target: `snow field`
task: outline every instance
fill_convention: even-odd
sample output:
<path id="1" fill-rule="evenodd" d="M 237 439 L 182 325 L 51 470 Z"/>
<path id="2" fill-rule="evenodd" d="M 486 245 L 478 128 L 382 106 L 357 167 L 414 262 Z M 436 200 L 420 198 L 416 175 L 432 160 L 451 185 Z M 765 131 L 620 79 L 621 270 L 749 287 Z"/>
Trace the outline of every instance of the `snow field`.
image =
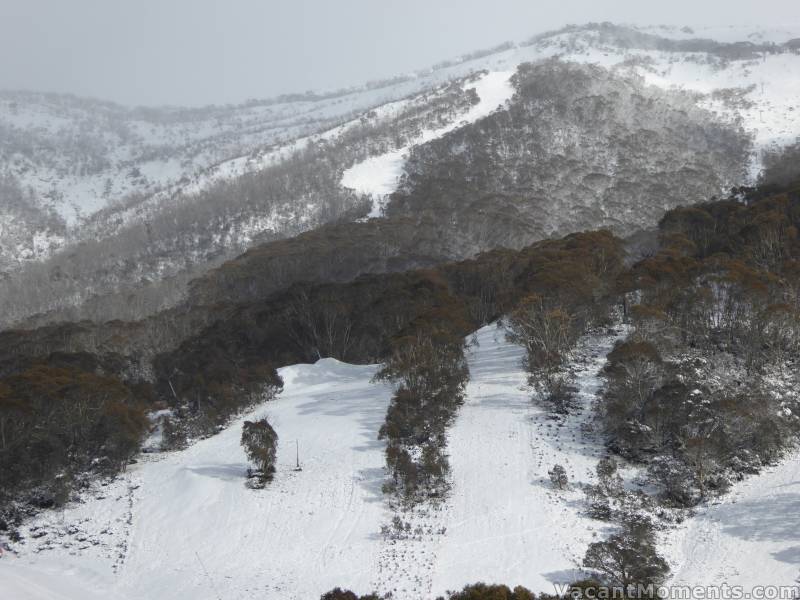
<path id="1" fill-rule="evenodd" d="M 477 332 L 477 345 L 470 356 L 471 378 L 468 399 L 451 430 L 449 449 L 454 473 L 447 531 L 438 558 L 433 588 L 438 592 L 478 581 L 523 585 L 536 592 L 554 592 L 553 584 L 570 582 L 578 578 L 584 550 L 605 525 L 584 516 L 584 495 L 579 486 L 593 481 L 596 462 L 605 455 L 602 439 L 591 430 L 592 404 L 603 383 L 599 376 L 606 355 L 623 333 L 615 331 L 585 335 L 576 350 L 570 366 L 577 389 L 575 411 L 565 418 L 553 419 L 547 410 L 533 403 L 522 363 L 523 349 L 506 341 L 504 330 L 489 326 Z M 556 464 L 566 467 L 570 482 L 568 490 L 554 491 L 547 472 Z"/>
<path id="2" fill-rule="evenodd" d="M 372 570 L 382 543 L 378 527 L 385 517 L 381 487 L 384 477 L 383 444 L 376 439 L 390 397 L 389 387 L 370 383 L 375 366 L 353 366 L 327 358 L 313 365 L 297 365 L 280 370 L 286 388 L 278 400 L 261 406 L 246 417 L 252 419 L 266 414 L 280 436 L 275 480 L 262 491 L 245 488 L 247 462 L 239 443 L 242 418 L 216 436 L 202 440 L 183 451 L 165 454 L 142 462 L 93 497 L 58 514 L 45 513 L 24 532 L 28 542 L 18 548 L 21 556 L 0 560 L 0 580 L 5 581 L 9 572 L 22 581 L 14 584 L 27 595 L 42 580 L 57 580 L 62 572 L 75 572 L 84 588 L 130 599 L 216 599 L 220 589 L 226 599 L 274 598 L 283 600 L 315 598 L 339 584 L 365 590 L 371 586 Z M 298 440 L 302 471 L 294 472 Z M 45 533 L 36 539 L 30 536 L 34 528 Z M 65 595 L 78 600 L 82 594 Z"/>

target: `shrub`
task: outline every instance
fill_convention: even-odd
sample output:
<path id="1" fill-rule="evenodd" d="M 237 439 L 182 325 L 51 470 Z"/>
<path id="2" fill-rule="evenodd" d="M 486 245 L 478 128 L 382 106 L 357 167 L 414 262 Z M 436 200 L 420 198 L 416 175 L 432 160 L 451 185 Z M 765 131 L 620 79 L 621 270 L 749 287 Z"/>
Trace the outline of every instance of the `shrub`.
<path id="1" fill-rule="evenodd" d="M 241 443 L 250 461 L 256 465 L 258 479 L 263 483 L 272 480 L 275 470 L 275 463 L 278 435 L 265 418 L 254 422 L 245 421 L 242 432 Z"/>
<path id="2" fill-rule="evenodd" d="M 548 472 L 551 482 L 555 488 L 562 490 L 566 488 L 568 484 L 568 477 L 566 471 L 564 467 L 560 465 L 554 465 L 552 469 Z"/>

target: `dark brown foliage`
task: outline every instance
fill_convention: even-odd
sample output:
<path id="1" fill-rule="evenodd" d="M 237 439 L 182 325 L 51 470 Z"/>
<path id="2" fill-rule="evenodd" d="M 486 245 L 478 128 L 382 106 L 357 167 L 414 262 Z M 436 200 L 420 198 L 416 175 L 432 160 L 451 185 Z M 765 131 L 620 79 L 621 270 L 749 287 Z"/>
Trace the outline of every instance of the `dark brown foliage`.
<path id="1" fill-rule="evenodd" d="M 660 222 L 661 248 L 657 253 L 636 263 L 625 278 L 625 292 L 637 302 L 629 311 L 635 328 L 630 338 L 611 353 L 606 371 L 609 383 L 601 409 L 613 449 L 629 458 L 648 462 L 652 474 L 663 484 L 665 498 L 680 505 L 692 504 L 728 485 L 729 476 L 758 469 L 761 464 L 775 460 L 799 427 L 793 415 L 798 406 L 784 404 L 764 386 L 767 369 L 783 365 L 790 374 L 800 346 L 800 309 L 798 275 L 800 208 L 800 186 L 792 185 L 781 189 L 736 190 L 739 201 L 727 200 L 669 211 Z"/>
<path id="2" fill-rule="evenodd" d="M 57 481 L 68 490 L 74 477 L 88 470 L 110 475 L 124 467 L 138 450 L 142 438 L 149 426 L 143 409 L 148 396 L 147 388 L 125 384 L 118 378 L 64 363 L 92 361 L 86 357 L 53 357 L 52 363 L 34 362 L 0 379 L 0 499 L 1 505 L 22 492 L 36 490 L 38 501 L 45 504 L 56 502 L 53 486 Z"/>

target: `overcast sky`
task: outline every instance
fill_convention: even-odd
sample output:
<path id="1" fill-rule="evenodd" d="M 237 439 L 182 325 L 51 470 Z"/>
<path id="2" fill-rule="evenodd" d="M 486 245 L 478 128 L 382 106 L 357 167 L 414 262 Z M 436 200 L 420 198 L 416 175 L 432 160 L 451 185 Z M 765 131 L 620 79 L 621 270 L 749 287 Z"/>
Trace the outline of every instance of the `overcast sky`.
<path id="1" fill-rule="evenodd" d="M 133 104 L 173 104 L 194 105 L 235 102 L 289 92 L 343 87 L 418 69 L 447 58 L 509 40 L 519 41 L 541 31 L 568 24 L 602 20 L 646 24 L 782 24 L 800 22 L 800 0 L 549 0 L 209 0 L 0 0 L 0 88 L 68 92 Z"/>

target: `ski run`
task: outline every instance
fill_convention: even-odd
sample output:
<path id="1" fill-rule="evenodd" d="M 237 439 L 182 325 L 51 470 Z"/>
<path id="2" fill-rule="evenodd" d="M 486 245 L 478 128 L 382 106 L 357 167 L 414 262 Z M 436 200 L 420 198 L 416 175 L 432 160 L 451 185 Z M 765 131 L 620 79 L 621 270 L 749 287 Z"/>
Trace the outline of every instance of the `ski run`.
<path id="1" fill-rule="evenodd" d="M 609 534 L 609 524 L 587 518 L 581 485 L 593 481 L 596 461 L 604 455 L 603 441 L 592 425 L 592 404 L 602 385 L 601 370 L 608 352 L 626 332 L 624 327 L 589 334 L 581 340 L 570 366 L 578 388 L 578 408 L 567 417 L 555 419 L 532 401 L 521 362 L 523 350 L 507 342 L 504 330 L 492 324 L 471 335 L 469 354 L 471 376 L 466 400 L 449 431 L 452 489 L 444 503 L 393 513 L 380 489 L 385 479 L 383 443 L 376 439 L 392 393 L 389 386 L 372 382 L 377 367 L 345 364 L 332 359 L 280 369 L 286 388 L 276 400 L 262 405 L 220 433 L 178 452 L 147 454 L 115 480 L 101 484 L 65 510 L 44 513 L 24 527 L 24 541 L 0 559 L 3 598 L 32 600 L 237 599 L 311 600 L 340 585 L 363 594 L 373 589 L 399 600 L 424 600 L 475 581 L 500 582 L 552 593 L 555 585 L 577 579 L 586 545 Z M 800 462 L 792 458 L 738 484 L 727 495 L 661 536 L 661 549 L 671 564 L 673 584 L 792 585 L 797 577 L 800 553 L 796 540 L 800 502 Z M 276 478 L 263 491 L 245 487 L 246 460 L 239 444 L 242 420 L 266 415 L 280 435 Z M 568 490 L 554 491 L 546 473 L 555 463 L 565 466 L 570 482 Z M 405 534 L 392 533 L 395 516 L 411 525 Z"/>
<path id="2" fill-rule="evenodd" d="M 373 205 L 369 217 L 380 217 L 388 197 L 395 191 L 402 175 L 405 161 L 412 146 L 420 145 L 439 138 L 463 125 L 473 123 L 501 107 L 514 95 L 514 89 L 511 80 L 514 71 L 487 72 L 475 82 L 466 84 L 464 90 L 473 89 L 480 100 L 460 118 L 446 126 L 423 131 L 409 145 L 380 155 L 374 156 L 354 165 L 343 173 L 341 185 L 371 198 Z"/>

